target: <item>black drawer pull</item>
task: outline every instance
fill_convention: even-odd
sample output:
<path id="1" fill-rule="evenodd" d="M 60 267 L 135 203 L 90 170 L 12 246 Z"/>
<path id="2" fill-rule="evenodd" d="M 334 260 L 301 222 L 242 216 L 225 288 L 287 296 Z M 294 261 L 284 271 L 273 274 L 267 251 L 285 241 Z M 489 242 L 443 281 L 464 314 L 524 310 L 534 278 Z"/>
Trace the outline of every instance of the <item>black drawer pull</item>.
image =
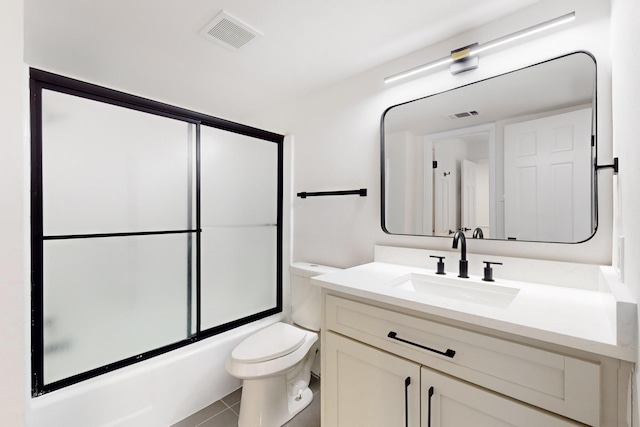
<path id="1" fill-rule="evenodd" d="M 448 357 L 453 358 L 456 352 L 454 350 L 448 349 L 444 352 L 424 346 L 401 338 L 397 337 L 397 333 L 393 331 L 390 331 L 387 336 L 392 339 L 400 341 L 420 348 Z"/>
<path id="2" fill-rule="evenodd" d="M 409 417 L 408 398 L 408 390 L 409 386 L 411 383 L 411 379 L 412 378 L 408 377 L 405 380 L 405 427 L 409 427 Z"/>
<path id="3" fill-rule="evenodd" d="M 428 420 L 427 418 L 428 423 L 427 427 L 431 427 L 431 419 L 432 401 L 432 397 L 434 393 L 434 388 L 433 386 L 429 388 L 428 393 Z"/>

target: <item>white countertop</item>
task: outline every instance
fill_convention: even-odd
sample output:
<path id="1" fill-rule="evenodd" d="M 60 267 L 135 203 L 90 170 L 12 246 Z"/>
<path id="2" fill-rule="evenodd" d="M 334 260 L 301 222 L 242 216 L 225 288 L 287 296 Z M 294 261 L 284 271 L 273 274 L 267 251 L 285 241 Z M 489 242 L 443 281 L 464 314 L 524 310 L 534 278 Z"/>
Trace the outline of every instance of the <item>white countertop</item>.
<path id="1" fill-rule="evenodd" d="M 492 284 L 521 289 L 507 308 L 493 307 L 455 299 L 424 294 L 391 287 L 386 284 L 404 275 L 413 274 L 436 277 L 434 271 L 416 267 L 378 262 L 374 262 L 336 272 L 315 277 L 315 283 L 323 288 L 388 304 L 420 312 L 520 336 L 586 351 L 623 360 L 636 362 L 636 350 L 629 346 L 617 345 L 616 316 L 616 300 L 611 293 L 497 279 Z M 471 276 L 464 284 L 483 283 L 478 276 Z"/>

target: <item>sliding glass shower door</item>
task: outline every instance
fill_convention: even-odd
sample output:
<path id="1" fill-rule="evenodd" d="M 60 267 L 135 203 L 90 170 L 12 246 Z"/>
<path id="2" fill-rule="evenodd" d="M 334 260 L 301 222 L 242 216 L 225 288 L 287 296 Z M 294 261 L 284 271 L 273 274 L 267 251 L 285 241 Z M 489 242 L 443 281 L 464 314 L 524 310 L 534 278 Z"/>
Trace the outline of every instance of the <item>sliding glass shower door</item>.
<path id="1" fill-rule="evenodd" d="M 268 309 L 277 303 L 277 267 L 278 227 L 278 145 L 266 144 L 259 139 L 202 126 L 201 137 L 201 220 L 202 232 L 201 253 L 203 262 L 201 267 L 202 325 L 204 329 L 227 323 Z"/>
<path id="2" fill-rule="evenodd" d="M 282 244 L 282 136 L 250 127 L 32 69 L 32 367 L 32 394 L 37 396 L 192 343 L 282 310 L 281 280 Z"/>
<path id="3" fill-rule="evenodd" d="M 194 331 L 188 327 L 189 302 L 188 297 L 194 265 L 188 254 L 194 252 L 193 223 L 195 128 L 192 124 L 45 89 L 43 93 L 42 152 L 44 319 L 44 382 L 50 383 L 187 338 Z"/>

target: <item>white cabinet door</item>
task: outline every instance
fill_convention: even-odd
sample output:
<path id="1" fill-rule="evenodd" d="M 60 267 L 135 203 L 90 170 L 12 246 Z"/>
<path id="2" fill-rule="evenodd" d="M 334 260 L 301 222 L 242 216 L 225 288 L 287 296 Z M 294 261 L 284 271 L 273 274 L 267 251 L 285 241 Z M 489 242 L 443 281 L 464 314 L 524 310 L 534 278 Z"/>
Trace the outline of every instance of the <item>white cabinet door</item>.
<path id="1" fill-rule="evenodd" d="M 323 369 L 323 398 L 325 402 L 325 413 L 324 426 L 339 427 L 355 427 L 359 426 L 376 427 L 418 427 L 420 423 L 420 366 L 414 363 L 333 333 L 327 331 L 325 343 L 325 365 Z"/>
<path id="2" fill-rule="evenodd" d="M 584 425 L 551 414 L 472 385 L 462 381 L 437 372 L 427 368 L 422 368 L 421 388 L 422 400 L 422 427 L 459 427 L 463 426 L 484 427 L 559 427 L 580 426 Z"/>

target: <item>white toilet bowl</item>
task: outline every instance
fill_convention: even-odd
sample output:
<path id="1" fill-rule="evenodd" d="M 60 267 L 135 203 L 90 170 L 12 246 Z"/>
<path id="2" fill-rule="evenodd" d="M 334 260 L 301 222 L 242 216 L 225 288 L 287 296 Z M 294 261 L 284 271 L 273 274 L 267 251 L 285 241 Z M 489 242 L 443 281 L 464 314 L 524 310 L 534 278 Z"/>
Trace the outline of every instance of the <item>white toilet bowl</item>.
<path id="1" fill-rule="evenodd" d="M 280 427 L 308 405 L 314 396 L 309 388 L 310 372 L 316 353 L 318 334 L 281 322 L 272 325 L 249 337 L 234 349 L 231 356 L 227 361 L 227 370 L 231 375 L 244 380 L 238 427 Z"/>

